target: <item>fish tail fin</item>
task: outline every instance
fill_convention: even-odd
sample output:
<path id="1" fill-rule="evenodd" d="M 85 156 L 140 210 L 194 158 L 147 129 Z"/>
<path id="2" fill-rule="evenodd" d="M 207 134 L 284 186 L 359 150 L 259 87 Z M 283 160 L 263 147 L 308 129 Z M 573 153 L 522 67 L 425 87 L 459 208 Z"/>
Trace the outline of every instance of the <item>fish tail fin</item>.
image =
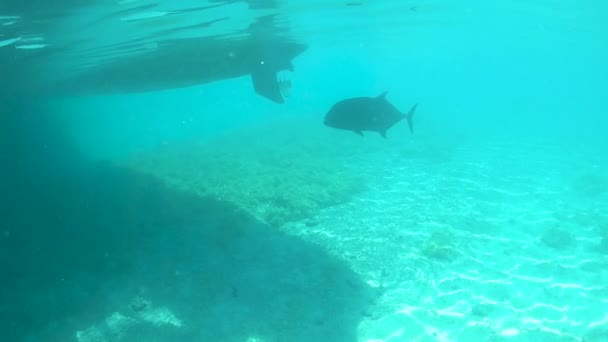
<path id="1" fill-rule="evenodd" d="M 413 117 L 416 110 L 418 104 L 414 104 L 416 105 L 413 105 L 409 112 L 406 115 L 405 113 L 405 117 L 407 120 L 410 132 L 413 133 L 414 129 L 413 122 Z"/>

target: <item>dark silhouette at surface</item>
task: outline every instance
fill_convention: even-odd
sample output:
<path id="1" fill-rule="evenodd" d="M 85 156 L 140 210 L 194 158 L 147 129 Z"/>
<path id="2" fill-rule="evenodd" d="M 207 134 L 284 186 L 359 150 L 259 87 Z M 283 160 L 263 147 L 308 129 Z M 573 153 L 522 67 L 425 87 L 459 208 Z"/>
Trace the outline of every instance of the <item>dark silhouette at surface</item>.
<path id="1" fill-rule="evenodd" d="M 294 71 L 292 60 L 306 50 L 306 44 L 291 39 L 286 19 L 275 15 L 258 16 L 256 10 L 275 8 L 279 5 L 277 1 L 246 1 L 255 21 L 250 25 L 232 18 L 226 6 L 239 1 L 217 1 L 209 5 L 185 8 L 172 8 L 170 1 L 142 5 L 135 3 L 122 6 L 90 3 L 75 1 L 53 3 L 52 9 L 42 3 L 37 9 L 22 2 L 7 2 L 0 10 L 0 15 L 11 14 L 15 19 L 3 19 L 0 23 L 0 40 L 22 39 L 0 50 L 1 71 L 5 71 L 2 82 L 8 84 L 22 84 L 25 76 L 28 86 L 20 90 L 33 96 L 50 95 L 69 96 L 132 93 L 175 89 L 249 75 L 256 93 L 276 103 L 285 102 L 276 76 L 280 71 Z M 171 25 L 154 25 L 155 20 L 175 16 L 175 23 Z M 90 21 L 71 21 L 81 15 L 91 15 Z M 44 46 L 39 48 L 14 49 L 21 44 Z M 226 8 L 222 13 L 211 15 L 209 11 Z"/>

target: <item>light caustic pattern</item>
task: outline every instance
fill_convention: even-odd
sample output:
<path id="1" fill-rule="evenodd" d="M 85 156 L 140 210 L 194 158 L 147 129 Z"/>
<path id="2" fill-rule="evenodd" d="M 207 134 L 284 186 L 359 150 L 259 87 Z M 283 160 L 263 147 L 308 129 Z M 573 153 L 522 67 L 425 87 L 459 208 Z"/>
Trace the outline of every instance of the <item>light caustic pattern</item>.
<path id="1" fill-rule="evenodd" d="M 564 153 L 563 149 L 550 146 L 497 144 L 493 146 L 461 146 L 448 153 L 430 156 L 439 150 L 421 146 L 409 150 L 397 149 L 366 156 L 365 171 L 370 177 L 371 189 L 351 203 L 325 210 L 313 223 L 301 222 L 285 227 L 295 234 L 323 245 L 334 254 L 348 261 L 371 285 L 380 288 L 382 294 L 359 328 L 360 341 L 583 341 L 606 341 L 608 330 L 608 236 L 608 203 L 607 180 L 600 175 L 605 167 L 582 152 Z"/>

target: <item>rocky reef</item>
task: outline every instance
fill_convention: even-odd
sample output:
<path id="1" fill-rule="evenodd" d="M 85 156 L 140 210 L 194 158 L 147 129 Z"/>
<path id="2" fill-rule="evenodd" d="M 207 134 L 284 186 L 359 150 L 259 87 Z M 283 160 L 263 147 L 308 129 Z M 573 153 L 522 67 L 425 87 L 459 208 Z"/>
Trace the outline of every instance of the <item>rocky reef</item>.
<path id="1" fill-rule="evenodd" d="M 168 144 L 154 151 L 133 156 L 128 162 L 128 166 L 142 172 L 154 175 L 172 187 L 232 203 L 265 223 L 278 226 L 290 221 L 308 218 L 322 208 L 342 203 L 349 200 L 353 195 L 365 189 L 365 180 L 357 171 L 349 166 L 349 159 L 358 152 L 359 144 L 353 143 L 353 139 L 336 140 L 333 132 L 314 126 L 312 122 L 289 121 L 264 125 L 230 133 L 209 141 L 187 141 L 176 144 Z"/>

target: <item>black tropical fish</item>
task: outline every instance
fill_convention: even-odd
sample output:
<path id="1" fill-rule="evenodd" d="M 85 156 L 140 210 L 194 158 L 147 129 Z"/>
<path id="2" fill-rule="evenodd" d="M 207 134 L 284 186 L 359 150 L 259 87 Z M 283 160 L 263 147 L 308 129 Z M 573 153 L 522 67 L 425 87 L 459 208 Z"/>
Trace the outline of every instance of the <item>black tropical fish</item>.
<path id="1" fill-rule="evenodd" d="M 385 139 L 387 130 L 403 119 L 407 119 L 409 127 L 411 133 L 413 133 L 413 117 L 417 104 L 414 105 L 407 114 L 401 113 L 396 107 L 386 100 L 387 91 L 376 97 L 360 97 L 343 100 L 334 104 L 325 117 L 325 125 L 334 128 L 352 131 L 362 136 L 364 131 L 372 131 L 379 132 Z"/>

